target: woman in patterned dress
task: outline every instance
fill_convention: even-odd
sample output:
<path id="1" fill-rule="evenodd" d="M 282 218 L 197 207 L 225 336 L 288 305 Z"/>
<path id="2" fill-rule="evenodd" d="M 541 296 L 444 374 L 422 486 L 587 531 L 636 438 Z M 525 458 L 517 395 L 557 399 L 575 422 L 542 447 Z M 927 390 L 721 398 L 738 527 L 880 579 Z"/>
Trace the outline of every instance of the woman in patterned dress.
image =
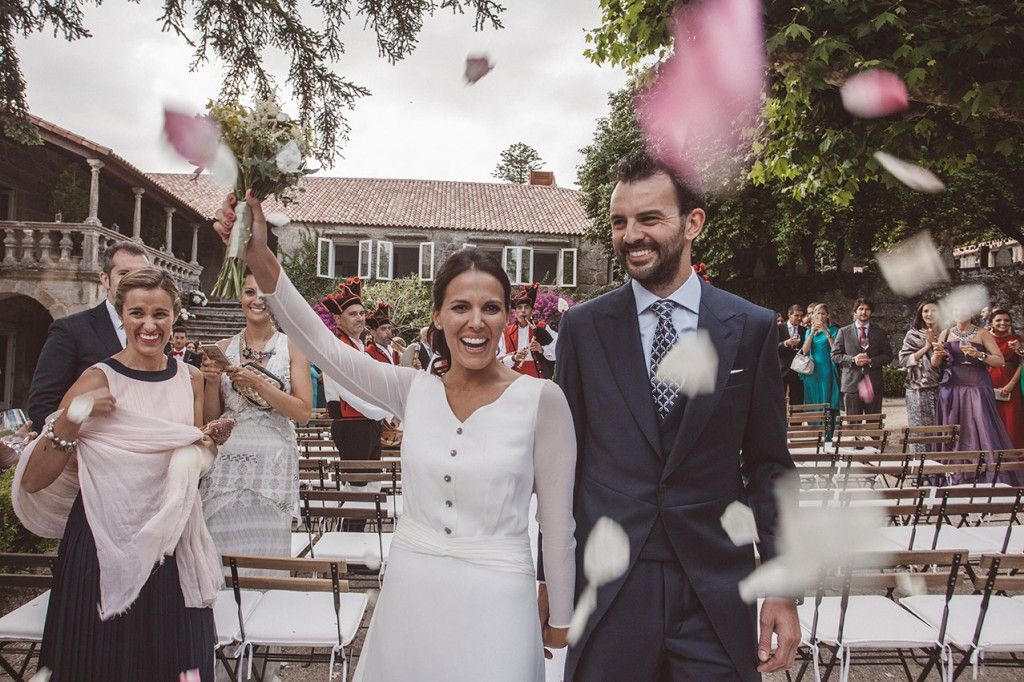
<path id="1" fill-rule="evenodd" d="M 938 311 L 937 301 L 930 299 L 923 301 L 918 305 L 913 326 L 906 334 L 898 357 L 900 366 L 906 368 L 905 392 L 909 426 L 930 426 L 936 424 L 938 386 L 942 372 L 932 364 L 932 354 L 934 345 L 938 339 L 939 331 L 936 327 Z M 924 445 L 917 444 L 912 447 L 916 453 L 927 449 Z"/>
<path id="2" fill-rule="evenodd" d="M 203 371 L 205 378 L 207 419 L 221 416 L 235 418 L 236 426 L 229 440 L 223 445 L 211 471 L 201 482 L 204 516 L 218 550 L 222 554 L 289 556 L 293 512 L 298 500 L 298 455 L 294 423 L 308 423 L 311 413 L 311 376 L 308 362 L 276 328 L 254 278 L 249 273 L 245 280 L 240 302 L 247 323 L 241 333 L 216 343 L 233 364 L 223 371 L 208 357 L 204 358 Z M 277 377 L 283 385 L 283 389 L 265 380 L 259 371 L 244 365 L 254 363 Z M 242 394 L 255 391 L 259 406 Z"/>

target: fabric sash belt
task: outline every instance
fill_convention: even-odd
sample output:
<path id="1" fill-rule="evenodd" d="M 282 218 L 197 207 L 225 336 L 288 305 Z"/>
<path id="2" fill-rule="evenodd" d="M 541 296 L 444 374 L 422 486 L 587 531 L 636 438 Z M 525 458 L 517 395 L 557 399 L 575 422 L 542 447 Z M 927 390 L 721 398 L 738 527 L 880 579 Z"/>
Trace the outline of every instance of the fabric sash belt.
<path id="1" fill-rule="evenodd" d="M 454 538 L 441 533 L 407 515 L 399 519 L 392 546 L 423 554 L 449 557 L 484 567 L 535 576 L 528 534 L 517 537 L 485 536 Z"/>

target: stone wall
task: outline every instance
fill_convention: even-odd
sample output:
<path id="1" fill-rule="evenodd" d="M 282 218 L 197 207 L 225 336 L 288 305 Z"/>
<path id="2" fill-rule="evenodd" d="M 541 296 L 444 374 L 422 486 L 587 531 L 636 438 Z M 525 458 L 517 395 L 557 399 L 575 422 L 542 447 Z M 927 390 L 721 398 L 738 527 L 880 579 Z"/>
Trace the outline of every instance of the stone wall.
<path id="1" fill-rule="evenodd" d="M 877 273 L 844 273 L 834 272 L 803 276 L 781 277 L 773 279 L 751 279 L 715 282 L 716 286 L 744 297 L 758 304 L 784 313 L 791 304 L 798 303 L 805 307 L 811 301 L 828 303 L 833 323 L 842 326 L 852 321 L 852 302 L 861 295 L 872 299 L 876 306 L 873 319 L 888 332 L 895 351 L 900 346 L 905 333 L 912 323 L 918 301 L 927 297 L 940 297 L 956 285 L 980 283 L 988 287 L 993 304 L 1009 309 L 1014 318 L 1014 326 L 1018 333 L 1024 332 L 1024 265 L 992 268 L 957 270 L 950 272 L 953 280 L 950 284 L 912 299 L 904 299 L 893 293 Z"/>

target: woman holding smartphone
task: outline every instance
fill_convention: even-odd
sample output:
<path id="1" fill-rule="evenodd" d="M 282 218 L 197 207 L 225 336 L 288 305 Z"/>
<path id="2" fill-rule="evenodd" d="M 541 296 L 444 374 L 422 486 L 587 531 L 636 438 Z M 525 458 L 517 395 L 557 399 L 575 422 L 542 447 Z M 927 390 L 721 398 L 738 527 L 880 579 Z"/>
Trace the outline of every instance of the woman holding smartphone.
<path id="1" fill-rule="evenodd" d="M 814 373 L 810 375 L 803 375 L 805 404 L 819 404 L 824 403 L 829 405 L 831 417 L 826 432 L 826 440 L 831 441 L 835 420 L 841 406 L 838 372 L 831 358 L 832 348 L 839 327 L 830 324 L 828 305 L 823 303 L 815 305 L 811 312 L 811 324 L 805 335 L 801 352 L 810 356 L 814 362 Z"/>
<path id="2" fill-rule="evenodd" d="M 245 328 L 233 337 L 220 340 L 205 353 L 202 369 L 205 380 L 205 407 L 207 420 L 220 416 L 233 418 L 237 424 L 208 475 L 201 482 L 204 516 L 219 553 L 289 556 L 293 510 L 298 500 L 298 452 L 294 423 L 308 423 L 311 412 L 311 374 L 307 360 L 276 328 L 253 276 L 247 273 L 239 302 L 245 317 Z"/>
<path id="3" fill-rule="evenodd" d="M 1012 316 L 1008 310 L 1001 308 L 994 308 L 991 312 L 991 333 L 1005 361 L 1004 367 L 992 367 L 988 370 L 993 382 L 997 408 L 1014 448 L 1024 448 L 1024 402 L 1021 391 L 1021 359 L 1017 352 L 1023 339 L 1012 331 Z"/>
<path id="4" fill-rule="evenodd" d="M 938 384 L 942 373 L 932 364 L 932 354 L 938 339 L 938 331 L 936 327 L 938 312 L 937 302 L 932 298 L 919 303 L 912 328 L 906 334 L 898 358 L 899 364 L 907 370 L 905 389 L 909 426 L 929 426 L 936 424 Z M 913 445 L 914 451 L 919 452 L 925 449 L 925 445 Z"/>

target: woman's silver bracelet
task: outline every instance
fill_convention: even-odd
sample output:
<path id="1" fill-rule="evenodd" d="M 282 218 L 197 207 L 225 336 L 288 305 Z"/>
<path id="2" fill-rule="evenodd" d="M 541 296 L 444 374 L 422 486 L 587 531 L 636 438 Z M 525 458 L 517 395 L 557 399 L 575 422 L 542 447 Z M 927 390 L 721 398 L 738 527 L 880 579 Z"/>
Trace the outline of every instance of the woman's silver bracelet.
<path id="1" fill-rule="evenodd" d="M 53 426 L 54 420 L 48 420 L 45 425 L 42 434 L 50 443 L 53 448 L 61 450 L 66 454 L 70 454 L 77 449 L 78 443 L 78 439 L 68 441 L 59 437 L 54 431 Z"/>

